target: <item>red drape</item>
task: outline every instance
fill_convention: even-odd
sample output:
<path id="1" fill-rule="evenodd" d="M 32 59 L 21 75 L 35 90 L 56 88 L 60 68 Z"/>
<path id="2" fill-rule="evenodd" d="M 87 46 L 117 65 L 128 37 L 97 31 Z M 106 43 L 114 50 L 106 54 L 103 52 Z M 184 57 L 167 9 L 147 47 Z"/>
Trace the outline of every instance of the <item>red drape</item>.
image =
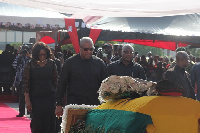
<path id="1" fill-rule="evenodd" d="M 39 40 L 41 41 L 39 42 L 45 42 L 43 43 L 47 44 L 55 43 L 55 40 L 49 36 L 45 36 Z"/>
<path id="2" fill-rule="evenodd" d="M 94 44 L 95 44 L 96 41 L 100 34 L 102 30 L 103 29 L 92 29 L 91 28 L 89 37 L 92 39 Z"/>
<path id="3" fill-rule="evenodd" d="M 160 48 L 167 49 L 174 51 L 176 50 L 176 42 L 171 41 L 167 41 L 153 40 L 148 40 L 137 39 L 133 40 L 112 40 L 112 41 L 127 42 L 137 44 L 148 46 L 149 46 Z M 187 44 L 181 43 L 179 43 L 178 46 L 181 47 L 179 46 L 183 47 L 187 46 Z"/>
<path id="4" fill-rule="evenodd" d="M 70 37 L 72 43 L 74 47 L 76 53 L 79 53 L 80 51 L 79 42 L 78 38 L 77 29 L 75 26 L 75 19 L 69 18 L 64 18 L 65 22 L 66 29 L 68 30 L 68 33 Z"/>

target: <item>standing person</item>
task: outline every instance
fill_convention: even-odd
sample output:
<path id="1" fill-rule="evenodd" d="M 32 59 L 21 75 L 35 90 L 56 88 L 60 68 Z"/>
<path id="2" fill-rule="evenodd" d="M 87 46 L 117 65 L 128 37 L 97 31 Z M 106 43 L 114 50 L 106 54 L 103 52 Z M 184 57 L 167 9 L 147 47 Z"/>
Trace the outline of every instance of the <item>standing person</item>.
<path id="1" fill-rule="evenodd" d="M 149 70 L 148 67 L 148 63 L 145 55 L 143 55 L 142 54 L 141 59 L 139 63 L 143 68 L 145 72 L 146 76 Z"/>
<path id="2" fill-rule="evenodd" d="M 24 68 L 26 64 L 30 59 L 28 51 L 29 50 L 22 47 L 22 50 L 20 52 L 20 56 L 15 59 L 17 59 L 16 63 L 17 61 L 16 71 L 16 75 L 14 83 L 14 85 L 17 89 L 19 97 L 19 114 L 15 117 L 23 117 L 25 114 L 25 100 L 23 86 L 22 87 L 23 79 L 22 81 L 23 77 L 23 74 Z"/>
<path id="3" fill-rule="evenodd" d="M 122 57 L 121 59 L 116 61 L 112 63 L 108 66 L 108 73 L 109 75 L 126 76 L 130 76 L 134 78 L 146 79 L 146 77 L 143 67 L 139 64 L 135 62 L 133 62 L 134 50 L 134 48 L 129 44 L 125 44 L 122 48 Z"/>
<path id="4" fill-rule="evenodd" d="M 176 63 L 175 67 L 172 68 L 166 71 L 166 73 L 164 75 L 164 79 L 167 79 L 183 87 L 184 88 L 184 92 L 183 92 L 182 96 L 194 99 L 196 99 L 195 96 L 194 90 L 192 86 L 191 80 L 190 79 L 190 75 L 185 69 L 188 65 L 188 58 L 189 60 L 188 54 L 184 51 L 179 51 L 178 53 L 177 51 L 176 58 Z"/>
<path id="5" fill-rule="evenodd" d="M 197 95 L 195 96 L 197 96 L 197 100 L 200 101 L 200 70 L 199 72 L 200 68 L 200 63 L 198 63 L 194 65 L 191 70 L 191 79 L 193 88 L 195 88 L 195 91 Z"/>
<path id="6" fill-rule="evenodd" d="M 55 49 L 54 48 L 50 48 L 51 50 L 51 59 L 55 61 L 57 68 L 58 75 L 60 73 L 61 69 L 61 61 L 57 58 L 55 56 Z"/>
<path id="7" fill-rule="evenodd" d="M 51 47 L 50 50 L 51 48 L 51 58 L 54 62 L 55 60 L 56 67 L 57 65 L 57 71 L 59 76 L 61 69 L 61 61 L 57 58 L 55 56 L 55 49 Z M 57 133 L 61 131 L 61 126 L 60 126 L 62 122 L 62 119 L 58 119 L 58 117 L 56 117 L 56 133 Z"/>
<path id="8" fill-rule="evenodd" d="M 4 50 L 1 55 L 2 59 L 1 62 L 2 66 L 6 67 L 6 69 L 4 69 L 4 72 L 8 73 L 7 74 L 6 78 L 3 79 L 3 82 L 7 82 L 8 83 L 2 86 L 4 91 L 3 93 L 8 94 L 12 94 L 12 92 L 10 88 L 11 88 L 14 80 L 15 72 L 14 67 L 13 69 L 12 63 L 13 63 L 15 59 L 15 55 L 11 52 L 13 52 L 12 50 L 12 46 L 10 44 L 6 44 L 5 52 Z"/>
<path id="9" fill-rule="evenodd" d="M 61 52 L 57 52 L 55 57 L 60 60 L 61 64 L 61 69 L 63 67 L 64 61 L 64 54 Z M 55 51 L 54 54 L 55 56 Z"/>
<path id="10" fill-rule="evenodd" d="M 155 76 L 153 80 L 151 81 L 157 82 L 163 79 L 163 74 L 164 76 L 165 71 L 163 67 L 163 64 L 160 60 L 157 64 L 157 66 L 155 68 L 155 75 L 153 76 Z"/>
<path id="11" fill-rule="evenodd" d="M 94 45 L 92 39 L 88 37 L 83 37 L 80 41 L 80 54 L 78 54 L 67 59 L 65 62 L 60 75 L 58 83 L 58 87 L 56 93 L 57 103 L 56 110 L 55 112 L 57 116 L 61 116 L 63 113 L 62 105 L 63 107 L 62 98 L 64 97 L 64 93 L 65 91 L 67 95 L 67 99 L 66 103 L 69 104 L 81 104 L 92 105 L 96 105 L 100 104 L 98 98 L 98 94 L 97 92 L 101 84 L 102 80 L 104 80 L 107 76 L 106 66 L 105 65 L 103 61 L 97 57 L 93 55 Z"/>
<path id="12" fill-rule="evenodd" d="M 113 47 L 111 43 L 105 43 L 102 47 L 102 53 L 97 54 L 97 56 L 103 60 L 106 65 L 106 66 L 111 63 L 112 53 Z"/>
<path id="13" fill-rule="evenodd" d="M 14 68 L 16 73 L 15 74 L 15 78 L 13 84 L 13 88 L 16 88 L 17 90 L 17 102 L 19 102 L 19 92 L 18 88 L 19 90 L 18 86 L 22 80 L 23 75 L 21 70 L 20 70 L 22 67 L 20 66 L 23 66 L 23 69 L 24 71 L 25 64 L 22 65 L 21 62 L 20 63 L 18 59 L 25 56 L 31 58 L 30 56 L 30 52 L 31 52 L 29 47 L 27 45 L 23 45 L 21 46 L 20 47 L 19 51 L 16 52 L 18 53 L 17 56 L 16 55 L 15 59 L 12 64 L 13 68 Z M 24 91 L 22 95 L 23 95 L 24 98 Z M 24 103 L 24 107 L 25 109 L 25 105 Z M 25 103 L 25 100 L 24 101 Z"/>
<path id="14" fill-rule="evenodd" d="M 112 62 L 119 60 L 122 56 L 122 46 L 124 45 L 120 44 L 117 46 L 117 51 L 118 55 L 117 56 L 113 56 L 111 59 Z"/>
<path id="15" fill-rule="evenodd" d="M 50 59 L 50 49 L 47 45 L 42 42 L 38 42 L 33 46 L 32 53 L 32 60 L 28 63 L 27 64 L 24 71 L 24 87 L 25 91 L 24 95 L 25 95 L 26 106 L 27 110 L 32 112 L 31 128 L 31 132 L 34 133 L 55 133 L 55 103 L 56 105 L 55 96 L 55 92 L 57 84 L 57 72 L 56 65 L 54 61 Z"/>

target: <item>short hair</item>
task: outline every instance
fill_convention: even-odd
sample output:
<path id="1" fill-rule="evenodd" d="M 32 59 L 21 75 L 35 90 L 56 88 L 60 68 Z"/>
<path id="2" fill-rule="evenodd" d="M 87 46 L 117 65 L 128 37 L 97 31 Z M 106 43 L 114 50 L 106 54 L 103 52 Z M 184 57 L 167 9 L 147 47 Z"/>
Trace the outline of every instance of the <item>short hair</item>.
<path id="1" fill-rule="evenodd" d="M 157 83 L 155 86 L 155 88 L 159 95 L 163 95 L 161 94 L 164 93 L 166 94 L 170 92 L 175 92 L 182 93 L 184 90 L 185 89 L 181 86 L 177 84 L 172 81 L 168 80 L 162 80 L 158 82 Z"/>
<path id="2" fill-rule="evenodd" d="M 122 50 L 123 50 L 128 47 L 132 49 L 134 52 L 134 48 L 129 44 L 125 44 L 124 46 L 123 44 Z"/>
<path id="3" fill-rule="evenodd" d="M 176 55 L 176 60 L 179 59 L 188 59 L 189 58 L 187 52 L 183 51 L 178 51 Z"/>
<path id="4" fill-rule="evenodd" d="M 84 38 L 80 39 L 80 47 L 82 47 L 82 46 L 85 42 L 89 42 L 93 45 L 94 45 L 93 42 L 93 40 L 89 37 L 82 37 Z"/>
<path id="5" fill-rule="evenodd" d="M 39 60 L 39 54 L 41 50 L 45 50 L 47 55 L 46 58 L 49 59 L 51 57 L 50 52 L 51 51 L 49 46 L 42 42 L 38 42 L 34 44 L 32 51 L 32 58 L 35 60 Z"/>
<path id="6" fill-rule="evenodd" d="M 186 48 L 182 47 L 179 47 L 175 50 L 176 52 L 181 51 L 186 51 Z"/>
<path id="7" fill-rule="evenodd" d="M 117 50 L 122 50 L 123 45 L 121 44 L 120 43 L 117 47 Z"/>

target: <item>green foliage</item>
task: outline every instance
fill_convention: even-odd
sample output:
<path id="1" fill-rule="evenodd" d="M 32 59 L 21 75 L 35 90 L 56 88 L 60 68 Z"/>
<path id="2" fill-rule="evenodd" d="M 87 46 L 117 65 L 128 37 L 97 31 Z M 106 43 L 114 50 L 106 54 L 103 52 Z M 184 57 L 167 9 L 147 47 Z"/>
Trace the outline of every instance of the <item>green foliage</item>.
<path id="1" fill-rule="evenodd" d="M 190 53 L 194 56 L 196 57 L 200 57 L 200 49 L 198 48 L 191 48 L 193 49 L 189 49 Z"/>
<path id="2" fill-rule="evenodd" d="M 143 55 L 147 55 L 147 54 L 150 50 L 152 52 L 152 56 L 153 55 L 163 56 L 163 52 L 161 48 L 158 48 L 147 46 L 135 44 L 133 47 L 135 52 L 137 51 L 139 54 L 139 56 Z"/>
<path id="3" fill-rule="evenodd" d="M 0 50 L 0 54 L 4 51 Z"/>
<path id="4" fill-rule="evenodd" d="M 95 46 L 101 47 L 106 43 L 110 43 L 114 45 L 116 44 L 120 44 L 124 42 L 109 41 L 97 41 L 95 44 Z"/>
<path id="5" fill-rule="evenodd" d="M 135 51 L 139 52 L 140 57 L 142 55 L 147 55 L 147 54 L 150 50 L 154 56 L 155 55 L 163 56 L 163 52 L 162 49 L 148 46 L 140 45 L 136 44 L 132 47 L 134 47 Z M 95 46 L 101 47 L 106 43 L 110 43 L 114 45 L 117 44 L 123 44 L 123 42 L 108 41 L 97 41 L 95 44 Z"/>
<path id="6" fill-rule="evenodd" d="M 15 49 L 19 49 L 19 47 L 23 44 L 21 43 L 12 43 L 9 45 L 14 46 Z"/>
<path id="7" fill-rule="evenodd" d="M 61 48 L 62 52 L 64 50 L 71 50 L 73 54 L 74 52 L 75 54 L 75 48 L 74 50 L 73 44 L 64 44 L 66 45 L 62 45 Z"/>

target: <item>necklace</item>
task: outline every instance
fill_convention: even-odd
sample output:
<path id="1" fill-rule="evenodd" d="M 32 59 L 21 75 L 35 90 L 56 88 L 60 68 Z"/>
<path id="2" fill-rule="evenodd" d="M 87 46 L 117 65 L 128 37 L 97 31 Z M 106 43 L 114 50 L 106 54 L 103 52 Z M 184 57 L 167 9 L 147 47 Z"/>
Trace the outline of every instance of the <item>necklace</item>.
<path id="1" fill-rule="evenodd" d="M 37 61 L 38 63 L 42 63 L 46 61 L 46 59 L 42 61 Z"/>

